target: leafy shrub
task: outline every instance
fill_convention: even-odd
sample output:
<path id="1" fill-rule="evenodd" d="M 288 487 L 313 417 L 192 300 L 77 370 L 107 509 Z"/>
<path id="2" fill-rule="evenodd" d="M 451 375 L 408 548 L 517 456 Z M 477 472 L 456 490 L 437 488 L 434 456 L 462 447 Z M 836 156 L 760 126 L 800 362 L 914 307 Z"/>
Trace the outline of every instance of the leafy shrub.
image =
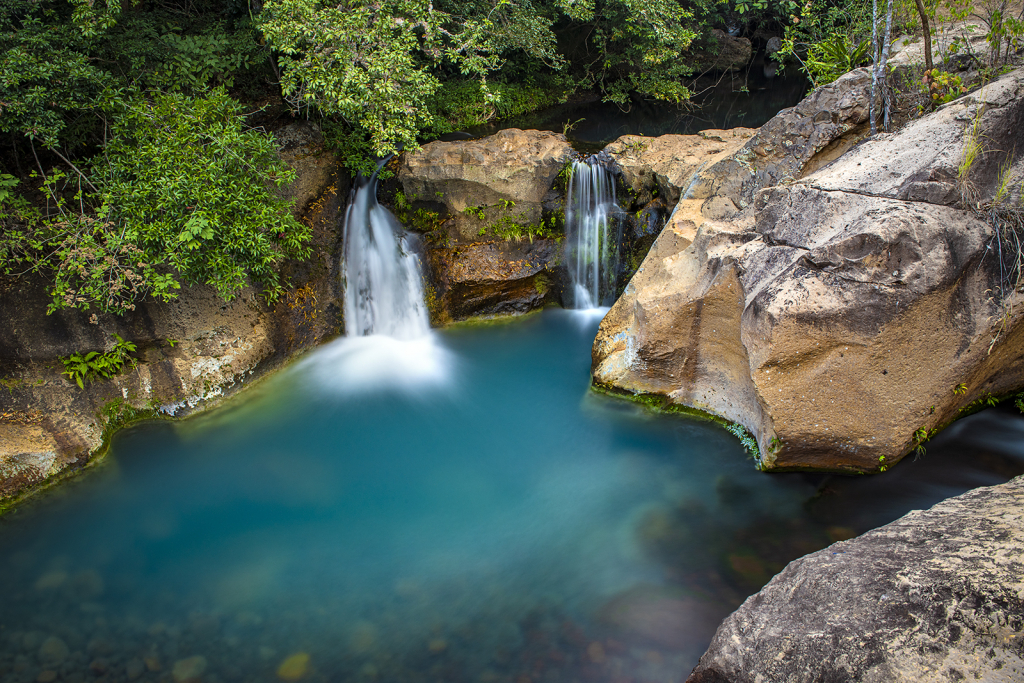
<path id="1" fill-rule="evenodd" d="M 112 350 L 107 352 L 89 352 L 83 355 L 76 353 L 60 359 L 65 368 L 62 374 L 66 375 L 83 389 L 86 382 L 99 378 L 108 379 L 119 373 L 127 366 L 135 367 L 135 360 L 129 355 L 136 351 L 136 345 L 132 342 L 125 340 L 115 333 L 116 342 Z"/>
<path id="2" fill-rule="evenodd" d="M 922 82 L 932 100 L 938 103 L 947 103 L 959 97 L 967 91 L 963 83 L 960 75 L 942 71 L 936 68 L 924 73 Z"/>
<path id="3" fill-rule="evenodd" d="M 817 87 L 834 81 L 845 73 L 865 64 L 869 61 L 869 40 L 863 40 L 854 46 L 846 33 L 833 33 L 824 40 L 809 46 L 806 59 L 803 68 Z"/>
<path id="4" fill-rule="evenodd" d="M 246 129 L 240 105 L 218 88 L 205 97 L 152 93 L 113 104 L 117 116 L 104 154 L 97 158 L 94 175 L 101 204 L 96 214 L 116 229 L 103 235 L 117 247 L 115 233 L 119 230 L 128 243 L 140 250 L 143 263 L 169 267 L 187 281 L 212 285 L 224 299 L 232 299 L 250 280 L 262 288 L 267 297 L 274 300 L 283 290 L 275 265 L 286 257 L 307 257 L 310 231 L 290 214 L 291 203 L 277 197 L 272 188 L 292 181 L 296 174 L 279 159 L 273 141 L 262 132 Z M 173 284 L 157 282 L 155 273 L 149 283 L 163 293 Z M 94 280 L 81 284 L 94 288 L 101 285 Z"/>

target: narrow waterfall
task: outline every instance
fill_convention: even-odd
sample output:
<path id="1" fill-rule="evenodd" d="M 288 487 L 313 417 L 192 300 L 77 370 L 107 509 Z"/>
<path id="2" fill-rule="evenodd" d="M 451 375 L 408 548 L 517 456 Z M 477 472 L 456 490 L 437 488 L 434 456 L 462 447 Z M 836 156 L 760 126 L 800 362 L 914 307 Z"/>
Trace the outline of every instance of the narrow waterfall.
<path id="1" fill-rule="evenodd" d="M 345 324 L 347 337 L 382 335 L 401 340 L 411 340 L 426 336 L 430 332 L 429 316 L 425 305 L 420 262 L 414 251 L 414 236 L 406 233 L 395 217 L 376 201 L 377 177 L 376 171 L 373 176 L 356 188 L 346 214 L 344 226 L 344 262 L 342 268 L 345 285 Z"/>
<path id="2" fill-rule="evenodd" d="M 615 292 L 615 280 L 618 267 L 619 245 L 621 241 L 621 211 L 616 202 L 613 175 L 593 156 L 584 161 L 574 161 L 566 201 L 567 264 L 573 287 L 571 309 L 591 309 L 612 304 Z"/>
<path id="3" fill-rule="evenodd" d="M 447 384 L 451 376 L 452 357 L 431 329 L 424 294 L 423 280 L 416 236 L 404 230 L 394 215 L 376 202 L 377 176 L 375 172 L 369 179 L 362 179 L 353 192 L 343 223 L 344 257 L 341 269 L 345 292 L 344 299 L 345 335 L 318 350 L 303 362 L 321 387 L 336 393 L 368 393 L 393 390 L 413 393 Z"/>

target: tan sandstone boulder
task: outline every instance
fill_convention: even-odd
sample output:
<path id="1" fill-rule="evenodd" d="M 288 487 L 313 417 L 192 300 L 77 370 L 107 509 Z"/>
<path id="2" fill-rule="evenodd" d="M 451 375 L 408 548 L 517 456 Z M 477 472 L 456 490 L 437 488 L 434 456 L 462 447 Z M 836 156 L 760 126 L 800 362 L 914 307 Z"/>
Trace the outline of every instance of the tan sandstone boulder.
<path id="1" fill-rule="evenodd" d="M 967 146 L 985 140 L 985 152 L 969 176 L 976 197 L 992 197 L 995 169 L 1019 169 L 1022 150 L 1013 146 L 1024 116 L 1024 69 L 978 93 L 951 104 L 902 131 L 878 137 L 803 180 L 778 186 L 759 193 L 756 206 L 727 221 L 705 221 L 695 236 L 669 224 L 620 299 L 603 321 L 592 351 L 594 382 L 630 392 L 662 394 L 676 404 L 689 405 L 745 425 L 758 438 L 761 467 L 870 471 L 897 461 L 969 404 L 990 395 L 1001 396 L 1024 387 L 1024 296 L 1004 280 L 994 249 L 996 232 L 983 216 L 951 206 L 957 188 L 951 176 Z M 722 178 L 719 187 L 746 192 L 758 172 Z"/>
<path id="2" fill-rule="evenodd" d="M 436 290 L 432 293 L 435 307 L 439 307 L 442 316 L 456 321 L 480 316 L 487 317 L 522 314 L 539 308 L 555 298 L 558 280 L 555 269 L 561 258 L 562 244 L 553 238 L 515 241 L 496 240 L 477 242 L 448 249 L 434 249 L 429 252 Z"/>
<path id="3" fill-rule="evenodd" d="M 544 131 L 508 129 L 478 140 L 427 143 L 418 152 L 402 155 L 398 178 L 409 202 L 442 203 L 451 217 L 446 225 L 451 236 L 459 241 L 474 241 L 485 235 L 494 235 L 492 225 L 506 217 L 524 225 L 540 223 L 545 199 L 573 151 L 564 135 Z M 472 215 L 465 212 L 467 208 L 477 209 Z"/>
<path id="4" fill-rule="evenodd" d="M 757 133 L 756 129 L 736 128 L 728 130 L 708 129 L 693 135 L 668 134 L 657 137 L 648 137 L 637 135 L 624 135 L 608 145 L 604 150 L 610 154 L 621 173 L 624 182 L 640 197 L 639 202 L 645 205 L 654 191 L 672 204 L 676 203 L 694 180 L 697 172 L 718 162 L 735 152 Z"/>

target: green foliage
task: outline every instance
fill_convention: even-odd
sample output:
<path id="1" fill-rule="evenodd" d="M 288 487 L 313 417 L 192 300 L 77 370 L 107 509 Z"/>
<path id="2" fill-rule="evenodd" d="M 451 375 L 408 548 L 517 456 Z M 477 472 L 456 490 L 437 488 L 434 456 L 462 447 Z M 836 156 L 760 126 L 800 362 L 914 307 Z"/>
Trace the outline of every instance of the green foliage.
<path id="1" fill-rule="evenodd" d="M 135 360 L 129 355 L 136 351 L 136 345 L 130 341 L 126 341 L 118 335 L 114 334 L 116 342 L 111 351 L 105 352 L 92 351 L 83 355 L 77 353 L 61 358 L 64 369 L 62 373 L 83 389 L 86 382 L 97 379 L 107 379 L 119 373 L 127 366 L 135 367 Z"/>
<path id="2" fill-rule="evenodd" d="M 45 22 L 46 14 L 35 3 L 15 1 L 7 4 L 6 11 L 0 19 L 0 82 L 0 131 L 21 133 L 50 147 L 56 146 L 63 136 L 81 140 L 81 131 L 67 129 L 74 126 L 73 119 L 93 105 L 100 92 L 112 82 L 110 75 L 96 66 L 87 54 L 80 50 L 85 40 L 79 27 L 72 23 Z"/>
<path id="3" fill-rule="evenodd" d="M 685 102 L 692 95 L 680 79 L 693 73 L 690 60 L 682 58 L 700 32 L 693 10 L 673 0 L 619 0 L 595 4 L 593 12 L 580 12 L 579 16 L 585 15 L 591 22 L 585 43 L 568 55 L 576 68 L 574 82 L 577 87 L 594 88 L 602 92 L 604 100 L 626 105 L 632 93 L 678 104 Z"/>
<path id="4" fill-rule="evenodd" d="M 219 89 L 204 97 L 154 93 L 111 94 L 104 110 L 112 119 L 104 152 L 92 160 L 88 175 L 74 166 L 75 175 L 53 170 L 42 183 L 47 205 L 43 211 L 13 192 L 13 178 L 4 178 L 0 200 L 0 268 L 9 273 L 29 267 L 52 276 L 50 311 L 67 307 L 118 313 L 133 309 L 136 302 L 149 294 L 165 301 L 174 298 L 180 280 L 211 285 L 228 300 L 251 280 L 272 300 L 283 290 L 275 265 L 286 257 L 305 257 L 310 230 L 292 217 L 289 203 L 278 198 L 271 188 L 289 182 L 295 175 L 278 157 L 272 139 L 260 132 L 246 129 L 239 105 Z"/>
<path id="5" fill-rule="evenodd" d="M 870 61 L 871 13 L 871 2 L 852 2 L 848 0 L 811 0 L 791 13 L 781 48 L 776 55 L 779 59 L 798 61 L 801 69 L 816 86 L 831 82 L 843 74 Z"/>
<path id="6" fill-rule="evenodd" d="M 759 448 L 757 443 L 753 436 L 739 423 L 732 422 L 724 425 L 727 430 L 739 439 L 740 443 L 749 454 L 756 459 L 760 454 Z"/>
<path id="7" fill-rule="evenodd" d="M 251 280 L 262 288 L 268 298 L 275 299 L 283 289 L 275 266 L 282 258 L 307 256 L 310 231 L 290 214 L 290 203 L 278 198 L 271 188 L 293 181 L 295 173 L 278 158 L 273 141 L 263 133 L 246 129 L 239 105 L 218 88 L 203 98 L 171 93 L 153 93 L 148 97 L 139 95 L 115 105 L 117 116 L 104 154 L 96 159 L 95 174 L 101 203 L 96 216 L 111 222 L 142 254 L 145 263 L 170 267 L 187 281 L 211 284 L 224 299 L 230 299 Z M 153 292 L 162 296 L 173 281 L 149 280 Z"/>
<path id="8" fill-rule="evenodd" d="M 479 220 L 486 220 L 486 206 L 468 206 L 462 210 L 465 215 L 475 217 Z"/>
<path id="9" fill-rule="evenodd" d="M 926 449 L 924 445 L 930 438 L 936 434 L 938 430 L 934 430 L 930 432 L 927 428 L 921 427 L 914 432 L 913 439 L 915 458 L 920 457 L 926 454 Z"/>
<path id="10" fill-rule="evenodd" d="M 102 440 L 107 441 L 119 430 L 138 421 L 157 417 L 156 402 L 152 401 L 148 407 L 136 408 L 122 398 L 116 398 L 106 403 L 98 412 L 98 416 L 103 423 Z"/>
<path id="11" fill-rule="evenodd" d="M 296 111 L 312 107 L 327 116 L 340 118 L 365 137 L 373 154 L 380 156 L 416 145 L 418 133 L 434 124 L 429 101 L 442 85 L 437 70 L 446 64 L 462 73 L 477 77 L 486 104 L 497 100 L 486 88 L 484 76 L 502 66 L 502 54 L 516 49 L 559 66 L 549 20 L 531 11 L 529 4 L 504 1 L 479 16 L 454 16 L 423 0 L 386 0 L 380 3 L 354 2 L 334 6 L 315 0 L 268 0 L 259 18 L 259 26 L 280 57 L 283 93 Z"/>
<path id="12" fill-rule="evenodd" d="M 869 40 L 865 39 L 854 46 L 846 34 L 842 33 L 833 33 L 825 39 L 809 47 L 803 68 L 816 86 L 832 82 L 844 74 L 868 62 Z"/>
<path id="13" fill-rule="evenodd" d="M 437 135 L 478 126 L 492 120 L 503 119 L 537 110 L 563 101 L 566 95 L 566 87 L 557 79 L 549 78 L 538 84 L 534 76 L 530 76 L 525 82 L 492 81 L 485 84 L 478 80 L 455 80 L 443 82 L 427 102 L 433 117 L 428 129 L 430 134 Z"/>
<path id="14" fill-rule="evenodd" d="M 1024 413 L 1024 392 L 1015 396 L 1014 403 L 1020 412 Z"/>
<path id="15" fill-rule="evenodd" d="M 154 84 L 168 89 L 189 91 L 218 86 L 233 87 L 237 75 L 254 65 L 260 59 L 257 45 L 250 31 L 228 33 L 220 26 L 215 26 L 202 33 L 189 35 L 176 32 L 165 33 L 159 37 L 166 51 L 152 78 Z"/>
<path id="16" fill-rule="evenodd" d="M 967 385 L 964 383 L 958 383 L 953 390 L 954 395 L 960 396 L 966 394 L 967 390 Z"/>
<path id="17" fill-rule="evenodd" d="M 953 74 L 936 68 L 924 73 L 922 82 L 932 100 L 939 104 L 949 102 L 959 97 L 967 91 L 959 74 Z"/>
<path id="18" fill-rule="evenodd" d="M 542 219 L 539 223 L 520 222 L 523 217 L 504 216 L 483 230 L 480 234 L 485 234 L 486 230 L 490 230 L 497 237 L 506 241 L 521 241 L 525 238 L 532 243 L 535 238 L 549 239 L 559 237 L 562 231 L 561 222 L 565 221 L 559 214 Z"/>

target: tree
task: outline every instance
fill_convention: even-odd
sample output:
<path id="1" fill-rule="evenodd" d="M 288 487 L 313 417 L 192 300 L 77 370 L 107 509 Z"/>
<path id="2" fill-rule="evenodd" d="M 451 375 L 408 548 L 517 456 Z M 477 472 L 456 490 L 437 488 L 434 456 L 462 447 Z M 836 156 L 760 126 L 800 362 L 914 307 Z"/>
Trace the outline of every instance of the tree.
<path id="1" fill-rule="evenodd" d="M 246 129 L 240 105 L 218 88 L 203 98 L 176 93 L 108 93 L 104 109 L 111 117 L 110 138 L 102 153 L 91 160 L 90 173 L 50 172 L 44 185 L 50 199 L 49 210 L 40 213 L 10 197 L 3 206 L 4 233 L 0 250 L 0 264 L 11 270 L 18 262 L 50 273 L 53 280 L 51 310 L 67 307 L 123 313 L 146 295 L 172 299 L 180 281 L 209 284 L 228 300 L 250 282 L 260 287 L 269 299 L 277 298 L 283 288 L 275 266 L 284 258 L 308 257 L 310 230 L 291 215 L 289 203 L 279 198 L 272 189 L 294 180 L 294 173 L 279 158 L 271 138 L 260 131 Z"/>

